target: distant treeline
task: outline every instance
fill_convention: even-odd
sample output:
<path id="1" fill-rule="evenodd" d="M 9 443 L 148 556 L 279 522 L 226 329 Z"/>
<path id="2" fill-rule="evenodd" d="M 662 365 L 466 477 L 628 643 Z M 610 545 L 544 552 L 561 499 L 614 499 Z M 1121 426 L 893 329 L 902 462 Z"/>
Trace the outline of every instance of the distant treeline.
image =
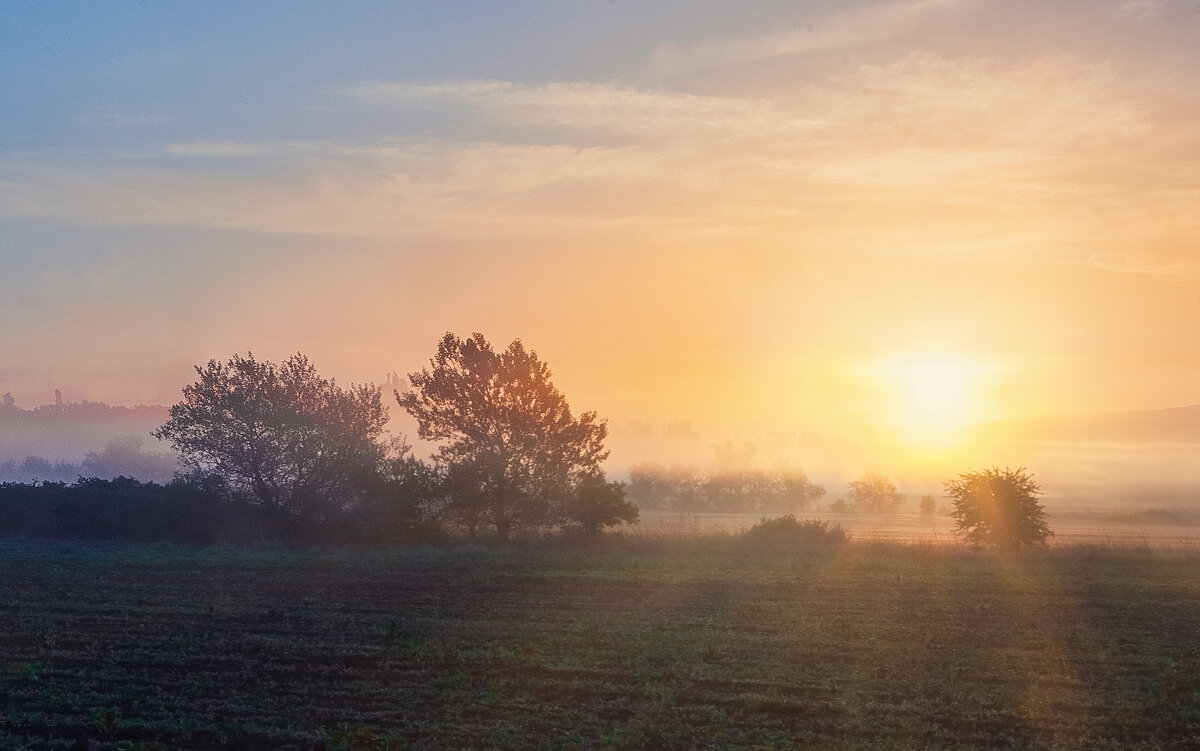
<path id="1" fill-rule="evenodd" d="M 0 420 L 9 421 L 56 417 L 71 419 L 81 419 L 103 421 L 127 421 L 133 419 L 148 419 L 161 421 L 167 414 L 167 408 L 160 405 L 139 405 L 131 407 L 84 400 L 80 402 L 62 402 L 60 393 L 56 392 L 57 400 L 55 404 L 46 404 L 27 409 L 17 406 L 11 394 L 7 393 L 0 397 Z"/>
<path id="2" fill-rule="evenodd" d="M 627 498 L 643 509 L 688 511 L 792 513 L 805 510 L 826 494 L 823 487 L 810 481 L 802 470 L 783 464 L 770 469 L 726 467 L 702 471 L 690 466 L 663 466 L 652 462 L 633 466 L 626 490 Z"/>
<path id="3" fill-rule="evenodd" d="M 0 461 L 0 482 L 26 483 L 47 481 L 51 482 L 72 483 L 81 478 L 93 478 L 110 479 L 122 476 L 136 478 L 142 481 L 164 483 L 170 482 L 179 468 L 177 459 L 173 455 L 143 450 L 144 440 L 136 436 L 126 436 L 109 440 L 102 451 L 88 453 L 80 463 L 65 461 L 55 461 L 39 456 L 27 456 L 22 461 L 12 460 Z"/>

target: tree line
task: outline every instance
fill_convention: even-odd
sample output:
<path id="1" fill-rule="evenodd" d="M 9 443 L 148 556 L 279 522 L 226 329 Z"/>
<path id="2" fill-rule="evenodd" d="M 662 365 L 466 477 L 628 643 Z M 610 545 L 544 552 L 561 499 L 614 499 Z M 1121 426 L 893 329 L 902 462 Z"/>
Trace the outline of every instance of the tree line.
<path id="1" fill-rule="evenodd" d="M 655 463 L 642 463 L 632 467 L 627 488 L 629 498 L 643 509 L 701 512 L 792 514 L 814 508 L 827 494 L 824 487 L 809 480 L 804 471 L 785 462 L 778 462 L 768 469 L 720 462 L 720 455 L 729 451 L 719 445 L 717 467 L 703 471 L 684 465 L 665 466 Z M 848 484 L 845 498 L 837 499 L 827 506 L 830 510 L 893 513 L 897 511 L 904 497 L 888 476 L 869 472 Z M 922 502 L 922 512 L 933 513 L 933 507 Z"/>
<path id="2" fill-rule="evenodd" d="M 770 471 L 727 468 L 702 476 L 684 476 L 645 467 L 635 468 L 629 486 L 608 480 L 601 466 L 606 457 L 607 423 L 591 411 L 575 414 L 551 380 L 549 366 L 518 340 L 497 351 L 479 332 L 466 339 L 447 332 L 427 366 L 408 375 L 410 388 L 391 395 L 417 421 L 419 438 L 439 445 L 429 461 L 418 460 L 404 440 L 386 436 L 388 414 L 381 388 L 373 384 L 342 386 L 319 375 L 308 358 L 299 353 L 278 364 L 241 355 L 195 367 L 197 377 L 153 436 L 172 443 L 185 470 L 168 484 L 144 483 L 126 478 L 0 485 L 0 533 L 109 539 L 160 539 L 193 542 L 281 539 L 317 542 L 389 542 L 433 538 L 449 534 L 506 539 L 518 534 L 570 529 L 587 535 L 638 519 L 639 507 L 790 513 L 807 507 L 826 492 L 799 471 L 782 465 Z M 850 485 L 850 496 L 862 509 L 893 510 L 900 497 L 888 479 L 870 475 Z M 975 505 L 992 486 L 964 476 L 947 491 Z M 979 518 L 994 526 L 1005 524 L 990 512 Z M 1031 479 L 1020 491 L 1037 490 Z M 1035 500 L 1033 523 L 1041 518 Z"/>
<path id="3" fill-rule="evenodd" d="M 172 480 L 178 468 L 176 458 L 163 453 L 143 450 L 145 440 L 135 434 L 109 439 L 101 451 L 88 452 L 80 463 L 62 460 L 55 461 L 39 456 L 27 456 L 22 461 L 8 460 L 0 462 L 0 482 L 38 482 L 42 481 L 72 483 L 78 478 L 99 478 L 108 479 L 123 476 L 151 482 L 166 483 Z"/>
<path id="4" fill-rule="evenodd" d="M 465 340 L 447 332 L 426 368 L 409 374 L 410 389 L 390 395 L 417 420 L 419 437 L 440 444 L 429 462 L 417 459 L 404 439 L 390 438 L 384 429 L 389 417 L 381 388 L 373 384 L 342 386 L 320 375 L 306 356 L 298 353 L 280 363 L 258 360 L 250 353 L 196 367 L 197 380 L 187 386 L 154 437 L 172 443 L 184 471 L 169 484 L 141 483 L 129 478 L 0 486 L 0 505 L 32 503 L 31 510 L 14 515 L 0 528 L 9 534 L 36 534 L 56 525 L 75 537 L 86 532 L 83 521 L 97 504 L 109 504 L 97 527 L 107 529 L 112 514 L 122 515 L 110 499 L 119 490 L 131 525 L 145 528 L 147 519 L 182 514 L 178 521 L 212 531 L 197 535 L 222 537 L 224 529 L 242 525 L 255 537 L 316 540 L 396 541 L 456 534 L 502 538 L 554 529 L 593 534 L 613 525 L 636 521 L 638 509 L 625 498 L 623 484 L 609 481 L 600 465 L 607 457 L 607 424 L 593 412 L 575 413 L 553 383 L 548 365 L 518 340 L 498 351 L 479 333 Z M 62 511 L 73 505 L 80 510 L 74 517 Z"/>

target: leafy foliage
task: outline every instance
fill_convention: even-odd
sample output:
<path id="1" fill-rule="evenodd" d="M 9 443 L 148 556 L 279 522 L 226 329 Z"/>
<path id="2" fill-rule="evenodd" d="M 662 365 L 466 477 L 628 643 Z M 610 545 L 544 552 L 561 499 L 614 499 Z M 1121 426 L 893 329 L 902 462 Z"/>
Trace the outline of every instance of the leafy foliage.
<path id="1" fill-rule="evenodd" d="M 902 499 L 901 495 L 890 479 L 882 474 L 874 473 L 866 473 L 859 479 L 849 483 L 848 494 L 852 505 L 859 510 L 863 511 L 892 513 L 896 511 Z"/>
<path id="2" fill-rule="evenodd" d="M 970 543 L 991 545 L 1002 548 L 1018 548 L 1043 545 L 1052 534 L 1045 520 L 1044 511 L 1038 501 L 1040 489 L 1034 478 L 1023 468 L 1015 469 L 993 467 L 980 471 L 973 471 L 961 474 L 946 483 L 946 494 L 953 502 L 952 516 L 957 520 L 957 531 Z"/>
<path id="3" fill-rule="evenodd" d="M 189 544 L 212 544 L 220 542 L 251 543 L 280 536 L 284 531 L 270 524 L 263 510 L 214 494 L 210 485 L 181 478 L 164 485 L 145 483 L 125 476 L 109 480 L 93 478 L 79 480 L 74 484 L 47 482 L 32 484 L 0 483 L 0 537 L 28 537 L 104 541 L 171 542 Z"/>
<path id="4" fill-rule="evenodd" d="M 638 521 L 639 511 L 638 507 L 626 500 L 623 483 L 606 481 L 602 475 L 586 475 L 576 483 L 566 509 L 568 522 L 579 526 L 585 534 L 596 534 L 604 527 L 625 523 L 632 524 Z"/>
<path id="5" fill-rule="evenodd" d="M 784 463 L 777 463 L 769 469 L 735 465 L 719 466 L 704 472 L 682 465 L 667 467 L 653 463 L 641 463 L 632 467 L 630 473 L 629 494 L 639 507 L 689 511 L 792 513 L 809 507 L 826 493 L 823 487 L 809 480 L 803 470 Z"/>
<path id="6" fill-rule="evenodd" d="M 804 546 L 838 544 L 848 541 L 847 535 L 840 525 L 831 525 L 828 521 L 818 520 L 800 520 L 794 515 L 790 514 L 773 518 L 765 518 L 745 532 L 746 539 L 755 543 L 770 546 L 786 545 L 793 546 Z"/>
<path id="7" fill-rule="evenodd" d="M 307 357 L 298 353 L 279 364 L 236 355 L 223 364 L 212 359 L 205 367 L 195 367 L 200 380 L 184 388 L 182 401 L 171 408 L 169 420 L 153 435 L 171 441 L 187 467 L 199 471 L 213 471 L 224 477 L 234 492 L 273 513 L 295 513 L 319 519 L 340 510 L 359 493 L 362 480 L 376 471 L 386 452 L 379 440 L 388 416 L 378 386 L 362 385 L 344 389 L 318 375 Z"/>
<path id="8" fill-rule="evenodd" d="M 506 539 L 515 528 L 548 526 L 564 522 L 566 503 L 582 480 L 604 477 L 599 464 L 609 455 L 604 445 L 608 427 L 591 411 L 574 417 L 565 398 L 551 382 L 549 367 L 517 339 L 500 353 L 479 332 L 465 340 L 447 332 L 428 368 L 408 374 L 412 389 L 395 393 L 397 400 L 417 421 L 420 439 L 443 442 L 433 459 L 447 479 L 449 512 L 472 531 L 485 526 Z"/>

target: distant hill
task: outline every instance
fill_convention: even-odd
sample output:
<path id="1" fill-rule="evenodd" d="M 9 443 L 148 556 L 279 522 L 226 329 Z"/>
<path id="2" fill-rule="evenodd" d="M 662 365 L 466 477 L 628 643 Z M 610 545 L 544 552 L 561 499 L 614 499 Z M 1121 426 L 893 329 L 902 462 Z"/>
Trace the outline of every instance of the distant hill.
<path id="1" fill-rule="evenodd" d="M 993 421 L 975 426 L 973 433 L 976 438 L 983 441 L 1090 442 L 1111 442 L 1134 443 L 1149 442 L 1200 443 L 1200 404 L 1166 409 L 1078 415 L 1047 416 Z"/>

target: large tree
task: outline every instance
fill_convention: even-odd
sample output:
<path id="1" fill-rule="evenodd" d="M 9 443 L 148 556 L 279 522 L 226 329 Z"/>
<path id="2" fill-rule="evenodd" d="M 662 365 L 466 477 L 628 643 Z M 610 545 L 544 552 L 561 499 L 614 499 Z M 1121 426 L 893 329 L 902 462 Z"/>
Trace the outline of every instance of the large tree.
<path id="1" fill-rule="evenodd" d="M 256 360 L 250 352 L 246 357 L 235 355 L 226 362 L 210 361 L 205 367 L 195 367 L 199 380 L 183 389 L 183 400 L 170 409 L 170 419 L 153 435 L 171 441 L 187 468 L 219 476 L 236 494 L 276 514 L 298 514 L 320 519 L 347 508 L 384 459 L 386 448 L 380 440 L 388 417 L 380 388 L 370 384 L 341 388 L 332 380 L 320 377 L 306 356 L 298 353 L 279 364 Z"/>
<path id="2" fill-rule="evenodd" d="M 397 400 L 418 422 L 419 438 L 442 443 L 433 458 L 446 478 L 451 515 L 472 531 L 486 526 L 504 539 L 519 527 L 542 527 L 568 523 L 580 514 L 579 499 L 597 499 L 611 509 L 615 490 L 604 485 L 600 463 L 609 455 L 604 445 L 608 427 L 593 411 L 574 416 L 565 398 L 552 383 L 549 366 L 517 339 L 498 353 L 481 333 L 464 340 L 449 332 L 442 339 L 429 367 L 409 374 L 410 390 L 394 392 Z M 632 517 L 627 510 L 619 508 L 596 523 L 590 515 L 584 525 L 609 524 Z"/>

